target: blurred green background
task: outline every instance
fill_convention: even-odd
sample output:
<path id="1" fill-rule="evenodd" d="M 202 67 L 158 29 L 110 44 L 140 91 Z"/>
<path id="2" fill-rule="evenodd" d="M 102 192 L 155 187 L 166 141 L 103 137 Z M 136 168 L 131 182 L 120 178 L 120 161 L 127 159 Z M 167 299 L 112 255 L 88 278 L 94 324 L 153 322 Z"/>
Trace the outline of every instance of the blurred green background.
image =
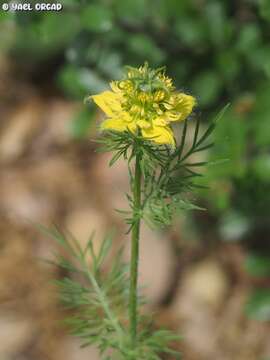
<path id="1" fill-rule="evenodd" d="M 82 141 L 87 138 L 96 118 L 95 109 L 82 104 L 84 97 L 108 88 L 108 80 L 120 78 L 124 65 L 138 66 L 147 60 L 152 67 L 166 65 L 168 74 L 175 79 L 178 88 L 196 96 L 199 104 L 196 113 L 207 124 L 227 103 L 231 104 L 218 125 L 214 136 L 215 146 L 208 155 L 210 159 L 229 159 L 224 163 L 209 167 L 204 178 L 200 182 L 209 186 L 209 190 L 199 191 L 196 200 L 207 208 L 207 214 L 202 216 L 190 212 L 188 221 L 200 232 L 215 235 L 215 241 L 238 242 L 245 250 L 245 269 L 251 277 L 267 280 L 270 275 L 270 102 L 270 0 L 102 0 L 96 1 L 62 0 L 64 11 L 51 13 L 23 12 L 0 12 L 0 52 L 11 59 L 18 78 L 31 82 L 46 92 L 61 94 L 69 99 L 78 101 L 80 105 L 76 116 L 70 120 L 70 128 L 73 137 Z M 269 283 L 262 281 L 251 289 L 250 298 L 247 302 L 246 311 L 249 317 L 266 321 L 270 320 L 270 296 Z"/>

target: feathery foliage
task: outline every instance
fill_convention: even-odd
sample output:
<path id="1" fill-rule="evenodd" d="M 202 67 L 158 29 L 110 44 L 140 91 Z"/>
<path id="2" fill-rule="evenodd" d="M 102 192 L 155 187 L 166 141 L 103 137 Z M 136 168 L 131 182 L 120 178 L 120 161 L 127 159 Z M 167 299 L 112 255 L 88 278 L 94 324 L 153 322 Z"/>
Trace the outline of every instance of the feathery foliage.
<path id="1" fill-rule="evenodd" d="M 139 315 L 139 333 L 136 348 L 132 346 L 127 328 L 128 324 L 128 306 L 129 278 L 127 272 L 127 266 L 122 261 L 122 248 L 114 255 L 110 267 L 110 271 L 106 271 L 106 263 L 110 262 L 111 255 L 112 236 L 106 236 L 97 252 L 94 248 L 93 235 L 83 249 L 79 243 L 71 234 L 66 235 L 62 233 L 55 227 L 51 230 L 43 228 L 41 229 L 55 239 L 62 248 L 67 252 L 68 256 L 57 255 L 54 264 L 67 271 L 68 276 L 54 282 L 59 288 L 61 302 L 66 308 L 72 310 L 72 315 L 66 321 L 73 335 L 82 339 L 82 346 L 94 345 L 98 347 L 103 360 L 133 360 L 137 359 L 148 360 L 161 360 L 160 353 L 167 353 L 174 354 L 177 359 L 180 354 L 169 348 L 169 344 L 180 338 L 167 330 L 155 330 L 154 325 L 146 315 Z M 139 297 L 141 305 L 144 298 Z"/>

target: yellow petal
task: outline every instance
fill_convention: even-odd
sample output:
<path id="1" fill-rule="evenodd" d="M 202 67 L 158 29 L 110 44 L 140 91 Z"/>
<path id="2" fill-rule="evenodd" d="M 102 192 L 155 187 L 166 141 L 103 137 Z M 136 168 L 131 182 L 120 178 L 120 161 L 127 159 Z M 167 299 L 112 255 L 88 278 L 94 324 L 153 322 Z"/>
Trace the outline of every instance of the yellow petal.
<path id="1" fill-rule="evenodd" d="M 110 116 L 114 116 L 118 112 L 122 111 L 121 104 L 122 97 L 121 94 L 112 92 L 110 91 L 105 91 L 99 94 L 95 95 L 92 96 L 92 97 L 95 103 L 104 111 L 106 115 Z"/>
<path id="2" fill-rule="evenodd" d="M 175 142 L 174 138 L 173 133 L 170 127 L 166 126 L 164 127 L 158 126 L 154 126 L 148 129 L 142 129 L 142 136 L 158 144 L 169 144 L 173 146 L 175 146 Z"/>
<path id="3" fill-rule="evenodd" d="M 166 116 L 161 116 L 159 117 L 158 117 L 154 119 L 153 120 L 153 125 L 156 126 L 167 126 L 168 124 L 168 119 L 167 121 Z"/>
<path id="4" fill-rule="evenodd" d="M 121 113 L 119 113 L 119 117 L 125 122 L 132 123 L 130 122 L 134 122 L 134 120 L 129 113 L 125 111 L 121 111 Z"/>
<path id="5" fill-rule="evenodd" d="M 141 120 L 143 119 L 139 120 L 138 119 L 137 124 L 138 126 L 143 129 L 147 129 L 147 128 L 151 127 L 151 123 L 145 120 Z"/>
<path id="6" fill-rule="evenodd" d="M 193 109 L 196 104 L 196 100 L 193 96 L 182 93 L 178 93 L 180 94 L 177 94 L 177 102 L 171 114 L 168 110 L 168 117 L 170 121 L 181 121 L 186 119 L 191 113 Z M 176 116 L 176 112 L 178 112 L 178 116 Z"/>
<path id="7" fill-rule="evenodd" d="M 122 119 L 115 118 L 111 118 L 102 122 L 100 127 L 102 131 L 103 130 L 112 130 L 122 132 L 128 130 L 132 131 L 130 132 L 135 132 L 136 128 L 136 125 L 133 123 L 128 123 L 122 120 Z"/>
<path id="8" fill-rule="evenodd" d="M 171 111 L 167 111 L 166 114 L 166 116 L 169 122 L 172 121 L 177 121 L 184 120 L 183 118 L 182 120 L 183 113 L 181 112 Z"/>

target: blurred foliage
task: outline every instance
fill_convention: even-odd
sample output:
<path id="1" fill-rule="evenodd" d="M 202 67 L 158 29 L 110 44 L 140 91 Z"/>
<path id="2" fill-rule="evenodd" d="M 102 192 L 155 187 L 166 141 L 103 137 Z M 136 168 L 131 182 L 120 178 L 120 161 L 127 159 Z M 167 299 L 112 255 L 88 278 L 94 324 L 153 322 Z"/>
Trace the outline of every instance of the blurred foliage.
<path id="1" fill-rule="evenodd" d="M 257 290 L 250 296 L 250 300 L 247 304 L 246 309 L 247 313 L 250 317 L 260 321 L 269 321 L 270 319 L 270 290 L 268 289 L 260 289 L 262 290 Z"/>
<path id="2" fill-rule="evenodd" d="M 260 321 L 270 321 L 270 291 L 269 287 L 263 286 L 254 288 L 250 296 L 246 305 L 246 312 L 250 317 Z M 255 253 L 253 252 L 247 256 L 245 264 L 245 268 L 248 273 L 255 278 L 259 278 L 263 280 L 266 280 L 270 278 L 270 256 L 263 253 Z"/>
<path id="3" fill-rule="evenodd" d="M 254 246 L 270 258 L 269 240 L 270 184 L 270 100 L 270 0 L 264 0 L 109 0 L 61 0 L 64 10 L 60 13 L 23 12 L 9 13 L 0 12 L 0 50 L 9 54 L 19 65 L 21 73 L 31 74 L 31 79 L 43 77 L 53 79 L 53 85 L 61 89 L 70 98 L 81 100 L 88 94 L 99 92 L 106 88 L 108 80 L 119 78 L 124 64 L 138 66 L 146 60 L 153 66 L 166 65 L 168 72 L 176 81 L 178 87 L 196 96 L 205 122 L 212 119 L 214 112 L 231 102 L 230 108 L 219 123 L 214 134 L 215 148 L 209 152 L 210 160 L 229 159 L 226 163 L 209 167 L 206 176 L 202 178 L 201 185 L 211 184 L 209 191 L 201 191 L 200 196 L 215 219 L 221 237 L 228 241 L 236 241 L 249 237 L 254 239 L 247 244 L 252 252 Z M 88 132 L 93 113 L 91 109 L 82 111 L 72 123 L 71 127 L 75 137 L 84 137 Z M 252 316 L 266 302 L 270 303 L 270 295 L 260 293 L 251 299 L 247 310 Z M 249 270 L 259 276 L 264 274 L 267 258 L 261 262 L 256 258 L 249 258 L 247 262 Z M 256 316 L 262 318 L 267 310 L 260 310 Z"/>
<path id="4" fill-rule="evenodd" d="M 40 63 L 58 56 L 63 56 L 61 65 L 57 70 L 56 76 L 65 91 L 75 97 L 81 98 L 82 93 L 95 92 L 106 86 L 107 80 L 119 77 L 124 64 L 137 66 L 146 60 L 154 66 L 166 64 L 168 70 L 178 81 L 178 86 L 187 88 L 198 97 L 201 108 L 210 109 L 217 106 L 220 101 L 234 98 L 246 91 L 254 92 L 261 82 L 270 76 L 270 46 L 268 41 L 269 23 L 269 2 L 261 0 L 259 5 L 254 1 L 228 1 L 184 0 L 180 2 L 176 0 L 110 0 L 88 1 L 62 0 L 64 10 L 59 13 L 31 12 L 1 13 L 1 28 L 9 30 L 9 34 L 1 32 L 1 47 L 7 49 L 13 56 L 25 60 L 26 66 L 33 66 L 38 69 Z"/>
<path id="5" fill-rule="evenodd" d="M 252 276 L 259 277 L 269 277 L 270 275 L 270 259 L 268 256 L 255 254 L 251 254 L 247 257 L 245 265 L 246 269 Z"/>

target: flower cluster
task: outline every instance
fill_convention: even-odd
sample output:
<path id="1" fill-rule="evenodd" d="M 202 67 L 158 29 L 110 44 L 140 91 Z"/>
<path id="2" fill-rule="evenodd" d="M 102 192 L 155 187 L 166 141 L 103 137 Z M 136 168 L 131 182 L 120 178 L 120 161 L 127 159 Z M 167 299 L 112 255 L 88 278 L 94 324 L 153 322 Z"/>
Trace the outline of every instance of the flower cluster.
<path id="1" fill-rule="evenodd" d="M 172 122 L 185 120 L 191 113 L 196 103 L 195 98 L 182 92 L 177 92 L 171 79 L 166 76 L 163 69 L 152 70 L 146 64 L 138 69 L 129 67 L 126 76 L 123 80 L 110 82 L 112 91 L 105 91 L 91 97 L 94 101 L 105 113 L 109 117 L 101 125 L 101 130 L 110 130 L 123 132 L 128 130 L 134 133 L 138 132 L 145 138 L 150 140 L 158 144 L 166 144 L 175 145 L 174 135 L 171 126 Z"/>

